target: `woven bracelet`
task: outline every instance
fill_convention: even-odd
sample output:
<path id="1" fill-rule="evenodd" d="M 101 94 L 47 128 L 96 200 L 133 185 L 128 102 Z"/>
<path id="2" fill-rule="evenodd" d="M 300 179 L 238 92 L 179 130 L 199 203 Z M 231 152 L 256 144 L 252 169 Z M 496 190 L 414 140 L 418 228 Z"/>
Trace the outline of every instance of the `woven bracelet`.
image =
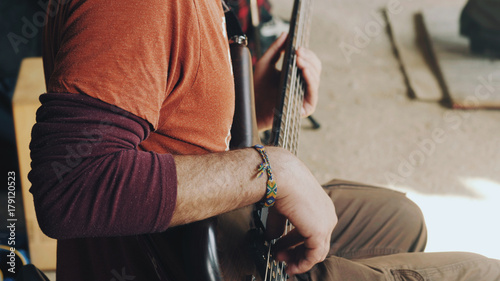
<path id="1" fill-rule="evenodd" d="M 261 177 L 265 173 L 267 173 L 268 179 L 266 185 L 266 193 L 265 198 L 263 204 L 264 207 L 272 207 L 275 202 L 277 194 L 277 185 L 272 173 L 272 171 L 268 156 L 263 145 L 255 145 L 254 147 L 260 154 L 263 160 L 263 162 L 259 165 L 257 177 Z"/>

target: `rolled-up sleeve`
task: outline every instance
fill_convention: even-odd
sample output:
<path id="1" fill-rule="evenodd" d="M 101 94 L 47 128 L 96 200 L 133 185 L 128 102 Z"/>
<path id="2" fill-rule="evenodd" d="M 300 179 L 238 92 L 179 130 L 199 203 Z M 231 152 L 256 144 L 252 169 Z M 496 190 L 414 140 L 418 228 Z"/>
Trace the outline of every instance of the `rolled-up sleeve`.
<path id="1" fill-rule="evenodd" d="M 145 120 L 115 106 L 82 94 L 56 93 L 58 94 L 45 94 L 40 97 L 42 105 L 37 112 L 37 122 L 32 131 L 31 151 L 32 167 L 29 177 L 38 220 L 41 228 L 48 236 L 58 239 L 82 237 L 102 237 L 159 232 L 167 229 L 175 208 L 177 189 L 177 178 L 175 164 L 172 155 L 138 150 L 138 146 L 150 133 L 150 124 Z"/>

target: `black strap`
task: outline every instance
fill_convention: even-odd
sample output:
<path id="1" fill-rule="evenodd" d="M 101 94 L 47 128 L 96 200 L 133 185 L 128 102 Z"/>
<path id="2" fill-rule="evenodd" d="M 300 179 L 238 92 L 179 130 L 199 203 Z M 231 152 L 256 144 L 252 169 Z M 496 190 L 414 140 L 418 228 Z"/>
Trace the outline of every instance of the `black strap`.
<path id="1" fill-rule="evenodd" d="M 243 32 L 240 24 L 239 21 L 234 13 L 230 8 L 225 2 L 226 1 L 222 0 L 222 3 L 224 10 L 226 21 L 226 29 L 228 37 L 228 38 L 232 38 L 235 36 L 246 36 Z"/>

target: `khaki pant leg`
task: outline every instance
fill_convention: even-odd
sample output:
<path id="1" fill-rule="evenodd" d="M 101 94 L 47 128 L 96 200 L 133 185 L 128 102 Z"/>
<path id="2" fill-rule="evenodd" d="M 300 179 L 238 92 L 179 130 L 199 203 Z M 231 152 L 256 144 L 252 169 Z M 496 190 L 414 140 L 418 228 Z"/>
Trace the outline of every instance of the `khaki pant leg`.
<path id="1" fill-rule="evenodd" d="M 388 189 L 344 181 L 334 180 L 323 186 L 334 202 L 339 221 L 332 235 L 330 255 L 348 258 L 364 258 L 389 254 L 422 251 L 425 247 L 427 237 L 426 228 L 422 213 L 419 208 L 402 193 Z"/>
<path id="2" fill-rule="evenodd" d="M 339 221 L 332 235 L 332 241 L 330 254 L 324 262 L 317 265 L 309 272 L 300 276 L 296 276 L 296 280 L 352 281 L 403 280 L 455 280 L 460 281 L 471 280 L 500 280 L 500 262 L 470 253 L 417 253 L 424 250 L 426 239 L 426 229 L 423 217 L 419 208 L 402 193 L 382 188 L 345 181 L 334 180 L 323 186 L 334 201 Z"/>
<path id="3" fill-rule="evenodd" d="M 332 256 L 328 257 L 323 263 L 318 265 L 310 271 L 306 279 L 296 278 L 300 280 L 329 281 L 434 281 L 442 280 L 443 281 L 496 281 L 500 280 L 500 261 L 487 258 L 477 254 L 457 252 L 451 252 L 449 253 L 408 253 L 389 255 L 366 259 L 354 260 L 348 260 L 343 258 Z"/>

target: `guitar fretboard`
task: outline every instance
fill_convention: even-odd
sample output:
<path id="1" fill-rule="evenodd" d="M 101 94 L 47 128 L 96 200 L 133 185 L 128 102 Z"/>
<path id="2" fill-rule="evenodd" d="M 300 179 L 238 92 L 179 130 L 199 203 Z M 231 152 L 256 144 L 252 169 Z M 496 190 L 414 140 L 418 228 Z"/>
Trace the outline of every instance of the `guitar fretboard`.
<path id="1" fill-rule="evenodd" d="M 305 83 L 303 80 L 301 72 L 297 66 L 297 60 L 296 51 L 300 46 L 308 47 L 312 7 L 312 0 L 295 0 L 292 15 L 288 40 L 285 50 L 282 72 L 281 83 L 281 101 L 275 111 L 275 115 L 270 143 L 272 145 L 284 148 L 297 155 L 298 151 L 298 145 L 301 116 L 301 110 L 303 102 L 305 90 Z M 276 241 L 272 241 L 268 246 L 268 251 L 266 261 L 267 265 L 264 276 L 264 281 L 286 281 L 289 277 L 284 271 L 286 265 L 282 262 L 276 262 L 272 256 L 271 251 L 272 244 Z M 285 233 L 291 230 L 292 226 L 287 220 Z"/>
<path id="2" fill-rule="evenodd" d="M 312 0 L 296 0 L 293 9 L 288 40 L 285 50 L 284 60 L 282 69 L 281 88 L 282 90 L 281 101 L 278 107 L 275 111 L 275 118 L 272 131 L 271 142 L 272 145 L 284 148 L 295 154 L 298 154 L 298 144 L 301 115 L 301 111 L 305 90 L 305 85 L 300 71 L 297 66 L 296 50 L 302 46 L 307 47 L 309 39 L 312 5 Z"/>

